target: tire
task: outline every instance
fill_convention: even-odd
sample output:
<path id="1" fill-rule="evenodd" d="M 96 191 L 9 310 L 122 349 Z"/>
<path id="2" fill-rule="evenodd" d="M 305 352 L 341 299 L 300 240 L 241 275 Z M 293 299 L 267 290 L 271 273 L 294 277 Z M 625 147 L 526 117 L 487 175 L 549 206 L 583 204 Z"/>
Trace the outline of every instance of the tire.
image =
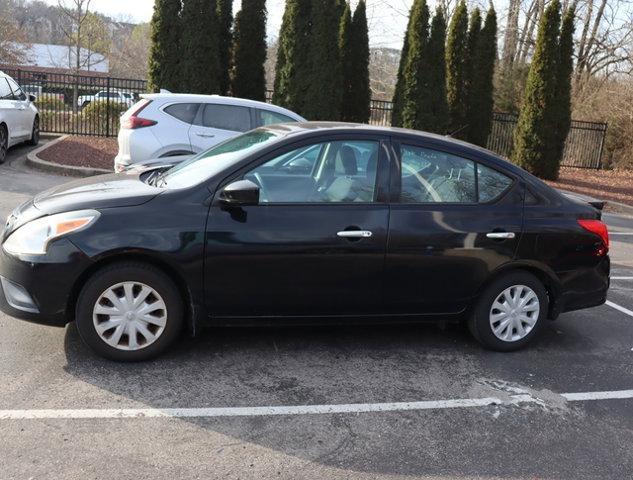
<path id="1" fill-rule="evenodd" d="M 502 352 L 515 351 L 525 346 L 538 336 L 545 326 L 549 302 L 547 292 L 540 280 L 530 273 L 522 271 L 516 271 L 502 276 L 494 281 L 481 294 L 468 321 L 468 327 L 474 337 L 485 347 L 489 349 Z M 493 305 L 498 298 L 503 299 L 497 305 L 504 307 L 493 309 Z M 524 307 L 518 306 L 524 299 L 529 299 Z M 515 305 L 512 296 L 519 302 L 516 308 L 511 308 Z M 499 335 L 495 334 L 493 326 Z"/>
<path id="2" fill-rule="evenodd" d="M 33 123 L 32 130 L 31 138 L 28 142 L 28 144 L 32 146 L 36 146 L 39 144 L 40 134 L 40 121 L 38 116 L 36 116 Z"/>
<path id="3" fill-rule="evenodd" d="M 4 163 L 6 159 L 8 150 L 8 132 L 6 126 L 0 124 L 0 164 Z"/>
<path id="4" fill-rule="evenodd" d="M 77 300 L 75 321 L 82 340 L 98 355 L 115 361 L 128 362 L 148 360 L 161 354 L 176 340 L 182 329 L 184 317 L 183 300 L 174 282 L 162 271 L 150 265 L 137 262 L 121 262 L 106 267 L 94 273 L 82 289 Z M 127 307 L 138 300 L 139 304 L 137 309 Z M 108 299 L 116 295 L 117 305 Z M 136 346 L 131 338 L 130 332 L 135 334 Z M 126 298 L 133 298 L 134 302 L 127 303 Z M 98 332 L 97 325 L 101 326 L 102 334 Z M 147 290 L 153 291 L 147 296 Z M 145 294 L 145 300 L 139 300 Z M 144 334 L 140 327 L 144 327 Z"/>

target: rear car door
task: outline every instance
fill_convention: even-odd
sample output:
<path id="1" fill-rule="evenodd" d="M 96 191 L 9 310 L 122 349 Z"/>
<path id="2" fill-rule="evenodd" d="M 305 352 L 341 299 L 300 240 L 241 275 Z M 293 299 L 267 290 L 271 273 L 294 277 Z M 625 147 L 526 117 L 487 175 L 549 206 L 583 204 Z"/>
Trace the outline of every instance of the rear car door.
<path id="1" fill-rule="evenodd" d="M 251 129 L 251 117 L 250 108 L 232 105 L 212 103 L 204 103 L 189 131 L 190 144 L 196 153 L 207 149 L 225 140 L 247 131 Z"/>
<path id="2" fill-rule="evenodd" d="M 374 314 L 381 308 L 383 274 L 388 225 L 388 208 L 385 189 L 386 179 L 385 167 L 387 160 L 384 139 L 348 136 L 343 138 L 313 140 L 279 150 L 264 157 L 226 181 L 246 179 L 260 185 L 260 201 L 258 205 L 229 210 L 215 203 L 211 206 L 206 235 L 205 285 L 208 308 L 215 317 L 305 316 Z"/>
<path id="3" fill-rule="evenodd" d="M 463 311 L 493 271 L 514 258 L 522 234 L 524 186 L 519 180 L 485 163 L 431 146 L 404 141 L 395 144 L 399 159 L 399 169 L 392 174 L 395 193 L 392 197 L 389 240 L 386 263 L 386 304 L 391 312 L 400 314 L 441 313 L 453 314 Z"/>

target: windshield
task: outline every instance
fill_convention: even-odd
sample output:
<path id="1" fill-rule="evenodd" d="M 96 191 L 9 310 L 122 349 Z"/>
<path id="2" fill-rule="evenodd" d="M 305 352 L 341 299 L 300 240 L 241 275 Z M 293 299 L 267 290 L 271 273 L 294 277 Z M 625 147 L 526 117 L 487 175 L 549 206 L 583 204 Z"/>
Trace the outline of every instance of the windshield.
<path id="1" fill-rule="evenodd" d="M 250 153 L 260 148 L 266 144 L 279 138 L 280 134 L 266 129 L 257 129 L 242 135 L 235 137 L 217 145 L 172 168 L 163 174 L 159 184 L 171 188 L 186 188 L 200 183 L 210 178 L 246 157 Z"/>

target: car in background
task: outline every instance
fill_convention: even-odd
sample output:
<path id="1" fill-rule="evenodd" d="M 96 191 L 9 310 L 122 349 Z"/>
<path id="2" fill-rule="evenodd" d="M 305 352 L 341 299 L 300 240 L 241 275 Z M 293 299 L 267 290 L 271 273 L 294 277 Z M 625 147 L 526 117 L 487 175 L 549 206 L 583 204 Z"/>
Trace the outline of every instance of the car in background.
<path id="1" fill-rule="evenodd" d="M 35 101 L 48 101 L 65 102 L 65 96 L 63 93 L 49 92 L 44 91 L 44 87 L 41 85 L 30 84 L 28 85 L 22 85 L 21 87 L 23 91 L 28 95 L 32 95 L 36 97 Z"/>
<path id="2" fill-rule="evenodd" d="M 533 341 L 552 321 L 562 313 L 604 304 L 609 286 L 609 237 L 599 209 L 588 203 L 566 197 L 527 172 L 483 149 L 446 137 L 409 130 L 350 124 L 313 122 L 264 126 L 226 141 L 169 170 L 97 176 L 55 187 L 14 209 L 0 238 L 0 309 L 10 316 L 61 327 L 74 320 L 82 340 L 101 356 L 120 361 L 144 360 L 162 353 L 184 329 L 195 334 L 204 326 L 288 324 L 366 322 L 454 321 L 466 323 L 475 338 L 490 350 L 514 351 Z"/>
<path id="3" fill-rule="evenodd" d="M 121 117 L 121 124 L 118 136 L 119 152 L 115 159 L 115 172 L 121 172 L 137 164 L 150 161 L 154 165 L 172 165 L 183 160 L 184 156 L 200 153 L 223 141 L 255 128 L 272 124 L 305 121 L 301 116 L 287 109 L 270 104 L 251 100 L 213 95 L 159 93 L 146 95 Z M 178 159 L 168 158 L 178 156 Z"/>
<path id="4" fill-rule="evenodd" d="M 131 107 L 137 100 L 133 92 L 117 90 L 109 90 L 111 91 L 102 90 L 93 95 L 82 95 L 78 97 L 77 106 L 81 108 L 85 107 L 93 101 L 107 101 L 111 103 L 118 103 Z"/>
<path id="5" fill-rule="evenodd" d="M 4 163 L 9 147 L 22 142 L 28 142 L 33 145 L 37 145 L 39 141 L 40 130 L 38 108 L 34 105 L 35 97 L 24 92 L 13 78 L 0 71 L 0 163 Z"/>

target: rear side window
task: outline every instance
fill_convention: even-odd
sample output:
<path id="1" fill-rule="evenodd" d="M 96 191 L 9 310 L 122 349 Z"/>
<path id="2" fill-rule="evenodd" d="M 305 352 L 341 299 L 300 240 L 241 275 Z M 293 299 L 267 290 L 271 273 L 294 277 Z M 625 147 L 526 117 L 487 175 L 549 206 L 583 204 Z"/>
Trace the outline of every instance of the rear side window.
<path id="1" fill-rule="evenodd" d="M 256 110 L 257 124 L 259 126 L 263 126 L 280 123 L 296 122 L 297 121 L 285 115 L 278 113 L 270 111 L 258 109 Z"/>
<path id="2" fill-rule="evenodd" d="M 13 95 L 15 99 L 25 100 L 26 96 L 16 82 L 9 78 L 7 78 L 7 80 L 13 92 Z"/>
<path id="3" fill-rule="evenodd" d="M 489 202 L 494 200 L 503 194 L 513 183 L 512 179 L 494 169 L 478 164 L 478 180 L 479 202 Z"/>
<path id="4" fill-rule="evenodd" d="M 0 100 L 12 100 L 13 98 L 13 94 L 6 79 L 2 77 L 0 77 Z"/>
<path id="5" fill-rule="evenodd" d="M 414 146 L 402 145 L 401 150 L 401 190 L 400 201 L 404 203 L 476 203 L 475 162 L 443 152 Z"/>
<path id="6" fill-rule="evenodd" d="M 250 113 L 248 108 L 230 105 L 214 104 L 205 104 L 202 117 L 202 126 L 212 128 L 241 132 L 245 132 L 251 130 L 250 119 Z"/>
<path id="7" fill-rule="evenodd" d="M 177 119 L 189 124 L 193 123 L 199 108 L 199 104 L 191 103 L 182 103 L 180 104 L 174 104 L 169 106 L 164 109 L 164 112 Z"/>

